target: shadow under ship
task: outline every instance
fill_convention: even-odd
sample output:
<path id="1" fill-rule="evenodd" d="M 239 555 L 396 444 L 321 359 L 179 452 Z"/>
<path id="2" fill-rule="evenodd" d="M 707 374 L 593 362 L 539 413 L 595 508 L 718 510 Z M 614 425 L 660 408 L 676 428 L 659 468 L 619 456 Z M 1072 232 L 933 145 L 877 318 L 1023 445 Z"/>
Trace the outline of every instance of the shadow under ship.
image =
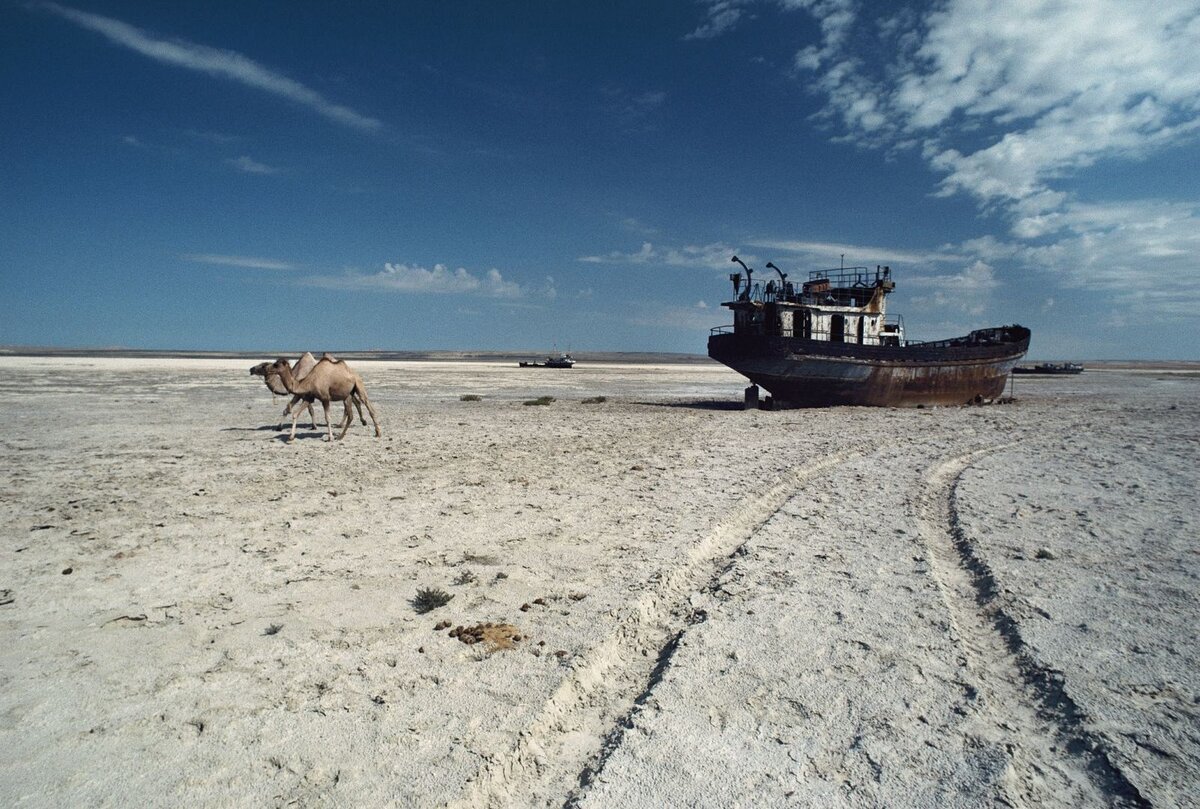
<path id="1" fill-rule="evenodd" d="M 975 403 L 1001 397 L 1010 372 L 1028 349 L 1031 332 L 1020 324 L 980 329 L 961 337 L 924 342 L 905 339 L 902 318 L 886 314 L 886 296 L 896 288 L 889 267 L 847 267 L 809 272 L 809 279 L 797 287 L 772 263 L 766 265 L 780 276 L 764 284 L 753 280 L 753 271 L 735 256 L 746 274 L 732 273 L 734 299 L 721 304 L 733 311 L 734 325 L 712 328 L 708 343 L 708 355 L 750 379 L 746 404 L 751 404 L 759 386 L 772 394 L 774 407 L 812 407 L 852 405 L 907 407 Z"/>

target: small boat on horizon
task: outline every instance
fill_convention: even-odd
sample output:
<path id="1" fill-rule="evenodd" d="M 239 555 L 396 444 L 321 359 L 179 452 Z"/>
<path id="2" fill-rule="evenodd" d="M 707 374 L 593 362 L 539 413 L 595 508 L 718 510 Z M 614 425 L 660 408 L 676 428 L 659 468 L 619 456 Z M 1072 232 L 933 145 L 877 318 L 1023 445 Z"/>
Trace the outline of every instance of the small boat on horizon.
<path id="1" fill-rule="evenodd" d="M 902 318 L 886 314 L 886 296 L 896 288 L 889 267 L 847 267 L 809 272 L 808 280 L 797 286 L 771 262 L 766 265 L 780 276 L 765 283 L 752 281 L 753 270 L 735 256 L 745 273 L 730 274 L 735 298 L 722 304 L 734 314 L 734 324 L 710 330 L 708 355 L 748 378 L 752 384 L 746 391 L 747 407 L 757 401 L 757 385 L 771 393 L 774 406 L 820 407 L 838 405 L 901 406 L 960 405 L 1001 397 L 1010 372 L 1028 349 L 1031 331 L 1017 324 L 975 330 L 961 337 L 925 342 L 906 339 Z"/>
<path id="2" fill-rule="evenodd" d="M 1085 370 L 1082 364 L 1066 362 L 1064 363 L 1040 363 L 1033 366 L 1018 366 L 1013 369 L 1013 374 L 1048 375 L 1073 375 L 1080 374 Z"/>
<path id="3" fill-rule="evenodd" d="M 576 361 L 569 353 L 563 352 L 556 357 L 552 355 L 547 357 L 544 361 L 540 362 L 536 361 L 523 361 L 519 362 L 519 366 L 524 368 L 528 367 L 569 369 L 574 367 Z"/>

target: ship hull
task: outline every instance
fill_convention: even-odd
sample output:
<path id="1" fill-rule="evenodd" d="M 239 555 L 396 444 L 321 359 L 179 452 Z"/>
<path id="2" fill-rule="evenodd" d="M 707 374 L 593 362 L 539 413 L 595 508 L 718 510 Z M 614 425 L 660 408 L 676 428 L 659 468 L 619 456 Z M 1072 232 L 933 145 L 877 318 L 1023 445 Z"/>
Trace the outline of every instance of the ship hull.
<path id="1" fill-rule="evenodd" d="M 960 404 L 1001 397 L 1010 372 L 1028 348 L 1029 330 L 1018 326 L 976 331 L 961 339 L 900 347 L 864 345 L 787 337 L 722 333 L 709 337 L 708 355 L 738 372 L 769 392 L 779 405 L 806 407 L 849 405 L 907 407 Z"/>

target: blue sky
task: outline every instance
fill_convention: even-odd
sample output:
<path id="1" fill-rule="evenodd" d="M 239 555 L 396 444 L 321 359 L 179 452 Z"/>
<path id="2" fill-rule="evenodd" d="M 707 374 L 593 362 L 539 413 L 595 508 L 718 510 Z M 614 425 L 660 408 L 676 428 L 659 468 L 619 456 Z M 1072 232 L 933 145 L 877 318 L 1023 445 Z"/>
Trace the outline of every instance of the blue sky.
<path id="1" fill-rule="evenodd" d="M 840 264 L 891 265 L 899 287 L 889 306 L 904 316 L 910 336 L 931 339 L 1016 321 L 1034 329 L 1034 357 L 1200 359 L 1200 3 L 1195 0 L 953 0 L 907 4 L 822 0 L 590 3 L 186 3 L 28 3 L 0 2 L 0 344 L 199 349 L 510 349 L 635 350 L 703 353 L 709 327 L 724 324 L 734 252 L 757 268 L 772 260 L 794 276 Z"/>

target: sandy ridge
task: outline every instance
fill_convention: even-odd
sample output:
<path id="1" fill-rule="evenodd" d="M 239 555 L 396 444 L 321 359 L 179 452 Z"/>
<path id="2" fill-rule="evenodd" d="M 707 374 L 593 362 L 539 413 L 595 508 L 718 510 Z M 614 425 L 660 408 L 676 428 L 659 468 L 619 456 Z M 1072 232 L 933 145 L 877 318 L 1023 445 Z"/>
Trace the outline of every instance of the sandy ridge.
<path id="1" fill-rule="evenodd" d="M 777 513 L 806 480 L 860 453 L 846 452 L 794 468 L 762 492 L 745 498 L 700 542 L 689 550 L 686 562 L 665 573 L 641 597 L 622 610 L 611 633 L 581 657 L 510 751 L 492 759 L 471 782 L 464 795 L 448 805 L 454 809 L 479 809 L 509 805 L 519 797 L 526 805 L 569 805 L 603 763 L 606 752 L 619 744 L 621 729 L 655 683 L 689 624 L 694 624 L 698 618 L 689 605 L 690 596 L 717 582 L 745 542 Z"/>
<path id="2" fill-rule="evenodd" d="M 1148 807 L 1149 803 L 1109 758 L 1101 738 L 1088 730 L 1086 718 L 1068 695 L 1060 676 L 1035 661 L 1022 638 L 1016 621 L 1005 612 L 991 571 L 961 527 L 956 508 L 956 490 L 965 470 L 979 457 L 1011 447 L 1011 443 L 979 448 L 943 459 L 930 467 L 924 475 L 925 486 L 916 507 L 919 533 L 933 563 L 931 569 L 948 613 L 981 707 L 980 716 L 993 726 L 980 730 L 983 738 L 1002 739 L 1012 758 L 1002 783 L 1008 798 L 1015 806 L 1040 806 L 1070 795 L 1078 805 L 1107 803 L 1113 805 Z"/>

